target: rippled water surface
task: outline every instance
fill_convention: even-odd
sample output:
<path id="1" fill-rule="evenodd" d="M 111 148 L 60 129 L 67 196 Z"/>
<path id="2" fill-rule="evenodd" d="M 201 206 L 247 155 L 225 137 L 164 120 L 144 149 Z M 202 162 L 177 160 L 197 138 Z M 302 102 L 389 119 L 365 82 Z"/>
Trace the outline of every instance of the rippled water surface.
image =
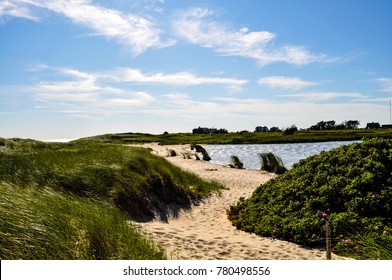
<path id="1" fill-rule="evenodd" d="M 300 160 L 319 153 L 322 151 L 327 151 L 340 146 L 349 144 L 360 141 L 339 141 L 335 142 L 327 142 L 305 143 L 281 144 L 263 144 L 241 145 L 202 145 L 207 151 L 212 159 L 210 162 L 222 164 L 230 164 L 230 156 L 234 155 L 238 156 L 240 160 L 244 163 L 244 167 L 248 169 L 260 169 L 260 160 L 258 154 L 262 152 L 271 152 L 280 157 L 286 167 L 290 169 L 294 163 L 299 162 Z"/>

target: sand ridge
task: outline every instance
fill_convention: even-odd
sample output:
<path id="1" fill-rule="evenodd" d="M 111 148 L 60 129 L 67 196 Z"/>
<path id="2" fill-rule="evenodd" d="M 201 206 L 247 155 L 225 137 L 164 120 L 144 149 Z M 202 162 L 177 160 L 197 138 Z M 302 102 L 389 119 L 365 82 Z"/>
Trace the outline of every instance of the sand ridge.
<path id="1" fill-rule="evenodd" d="M 213 195 L 188 211 L 181 211 L 179 217 L 171 218 L 166 222 L 156 220 L 145 223 L 132 222 L 144 231 L 165 248 L 169 258 L 185 260 L 267 260 L 290 260 L 325 259 L 325 252 L 317 249 L 308 249 L 292 243 L 269 238 L 260 237 L 252 234 L 237 230 L 230 222 L 225 211 L 242 197 L 249 197 L 258 186 L 274 177 L 274 174 L 256 170 L 240 170 L 195 159 L 184 159 L 182 154 L 191 152 L 188 145 L 181 145 L 161 146 L 154 143 L 141 145 L 152 149 L 154 154 L 165 157 L 169 161 L 187 171 L 192 172 L 207 180 L 216 180 L 225 185 L 228 189 L 223 191 L 221 195 Z M 175 150 L 178 155 L 174 157 L 167 157 L 170 149 Z M 341 258 L 333 254 L 333 259 L 341 259 Z"/>

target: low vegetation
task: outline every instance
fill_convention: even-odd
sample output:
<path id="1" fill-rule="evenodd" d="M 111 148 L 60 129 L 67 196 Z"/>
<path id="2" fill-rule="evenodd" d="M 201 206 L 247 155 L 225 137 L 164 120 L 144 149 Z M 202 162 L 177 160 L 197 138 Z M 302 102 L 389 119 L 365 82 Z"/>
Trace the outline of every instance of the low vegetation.
<path id="1" fill-rule="evenodd" d="M 333 248 L 335 252 L 357 258 L 374 259 L 391 259 L 392 229 L 392 141 L 385 139 L 369 139 L 362 142 L 340 147 L 305 159 L 296 164 L 288 172 L 273 179 L 256 189 L 252 196 L 248 199 L 242 199 L 235 205 L 231 206 L 228 212 L 229 218 L 238 229 L 255 233 L 261 236 L 278 238 L 304 245 L 317 246 L 325 244 L 325 229 L 328 220 L 332 228 Z"/>
<path id="2" fill-rule="evenodd" d="M 239 156 L 232 155 L 231 158 L 231 162 L 230 166 L 234 168 L 241 169 L 243 169 L 243 165 L 244 165 L 240 160 L 238 157 Z"/>
<path id="3" fill-rule="evenodd" d="M 277 156 L 270 152 L 266 153 L 261 153 L 259 154 L 261 165 L 261 170 L 274 173 L 277 174 L 282 174 L 286 172 L 287 172 L 287 168 L 284 165 L 282 160 Z"/>
<path id="4" fill-rule="evenodd" d="M 200 143 L 201 144 L 260 144 L 283 143 L 298 143 L 315 142 L 338 141 L 347 141 L 360 140 L 364 138 L 387 138 L 392 139 L 392 129 L 344 129 L 322 130 L 313 130 L 299 131 L 290 129 L 290 133 L 276 132 L 244 132 L 220 134 L 203 134 L 181 133 L 176 133 L 156 135 L 149 134 L 135 133 L 108 134 L 91 137 L 78 140 L 78 142 L 89 141 L 108 143 L 133 144 L 138 143 L 145 143 L 158 142 L 163 145 Z"/>
<path id="5" fill-rule="evenodd" d="M 1 242 L 0 251 L 0 259 L 124 259 L 166 259 L 165 251 L 158 247 L 127 223 L 125 215 L 110 203 L 93 199 L 83 199 L 47 188 L 28 188 L 0 182 L 0 238 Z"/>
<path id="6" fill-rule="evenodd" d="M 133 255 L 120 247 L 132 244 L 118 236 L 122 234 L 127 218 L 146 221 L 157 217 L 165 221 L 171 215 L 176 215 L 179 207 L 188 208 L 195 202 L 215 192 L 219 192 L 222 186 L 214 182 L 205 182 L 196 175 L 184 172 L 164 159 L 153 155 L 147 149 L 84 141 L 67 144 L 42 142 L 18 139 L 0 139 L 0 181 L 2 194 L 0 198 L 0 216 L 2 221 L 9 221 L 8 225 L 1 228 L 1 259 L 18 258 L 102 258 L 106 259 L 117 258 L 148 259 L 163 258 L 164 254 L 158 249 L 148 256 L 139 254 L 137 249 Z M 94 243 L 96 236 L 106 236 L 102 240 L 108 246 L 102 254 L 93 250 L 101 246 Z M 26 244 L 30 246 L 29 253 L 23 251 L 13 254 L 14 247 L 22 248 Z M 35 247 L 43 252 L 47 249 L 54 248 L 52 255 L 41 253 L 34 254 Z M 59 232 L 65 232 L 58 237 L 68 243 L 56 244 L 56 236 Z M 69 252 L 62 254 L 64 246 L 70 246 Z M 23 224 L 24 214 L 32 216 Z M 25 235 L 27 228 L 31 228 L 32 235 Z M 79 246 L 88 251 L 80 254 Z M 25 238 L 32 239 L 31 243 L 25 243 Z M 110 222 L 118 224 L 117 230 Z M 125 237 L 137 242 L 135 238 Z M 107 220 L 101 222 L 101 216 Z M 14 228 L 10 225 L 15 221 Z M 31 201 L 27 204 L 22 201 Z M 140 237 L 142 244 L 144 239 Z"/>
<path id="7" fill-rule="evenodd" d="M 198 153 L 201 153 L 202 157 L 203 160 L 206 161 L 210 161 L 211 159 L 211 158 L 208 153 L 205 149 L 205 148 L 200 145 L 196 144 L 191 144 L 191 150 L 195 150 L 197 154 Z M 196 158 L 198 158 L 198 156 L 196 153 Z"/>

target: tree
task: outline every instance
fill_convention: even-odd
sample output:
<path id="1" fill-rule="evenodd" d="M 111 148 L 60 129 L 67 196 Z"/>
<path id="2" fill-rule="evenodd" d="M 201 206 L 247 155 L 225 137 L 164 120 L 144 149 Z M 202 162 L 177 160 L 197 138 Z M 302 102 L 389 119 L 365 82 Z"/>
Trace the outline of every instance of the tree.
<path id="1" fill-rule="evenodd" d="M 344 124 L 346 129 L 357 129 L 359 126 L 360 122 L 357 120 L 348 120 L 350 121 L 345 121 Z"/>
<path id="2" fill-rule="evenodd" d="M 291 135 L 298 131 L 298 129 L 295 125 L 291 125 L 293 126 L 286 128 L 283 132 L 284 135 Z"/>
<path id="3" fill-rule="evenodd" d="M 325 125 L 325 129 L 328 130 L 336 129 L 335 128 L 335 124 L 337 123 L 333 120 L 329 121 L 327 121 Z"/>
<path id="4" fill-rule="evenodd" d="M 329 120 L 331 121 L 321 121 L 314 125 L 309 128 L 311 130 L 330 130 L 335 129 L 335 123 L 337 123 L 333 120 Z"/>

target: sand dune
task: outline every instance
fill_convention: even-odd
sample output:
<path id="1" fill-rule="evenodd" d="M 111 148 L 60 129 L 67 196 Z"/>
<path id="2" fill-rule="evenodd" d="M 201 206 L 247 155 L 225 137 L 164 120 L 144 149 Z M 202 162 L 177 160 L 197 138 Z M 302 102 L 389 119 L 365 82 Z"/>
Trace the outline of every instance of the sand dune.
<path id="1" fill-rule="evenodd" d="M 325 251 L 304 248 L 293 243 L 261 237 L 238 230 L 233 226 L 227 218 L 226 211 L 230 205 L 234 204 L 241 197 L 249 197 L 256 187 L 274 177 L 274 174 L 253 170 L 240 170 L 193 159 L 184 159 L 181 154 L 189 152 L 189 145 L 161 146 L 154 144 L 146 144 L 142 146 L 152 148 L 154 153 L 160 156 L 167 156 L 169 148 L 175 150 L 179 156 L 173 157 L 167 157 L 167 160 L 183 169 L 197 174 L 201 177 L 208 180 L 217 180 L 229 188 L 220 195 L 214 195 L 188 211 L 182 211 L 178 217 L 172 218 L 167 222 L 157 220 L 146 223 L 133 223 L 145 231 L 156 241 L 165 247 L 171 259 L 190 260 L 188 259 L 215 260 L 257 260 L 261 259 L 272 260 L 325 259 Z M 333 259 L 340 259 L 340 257 L 333 255 Z"/>

